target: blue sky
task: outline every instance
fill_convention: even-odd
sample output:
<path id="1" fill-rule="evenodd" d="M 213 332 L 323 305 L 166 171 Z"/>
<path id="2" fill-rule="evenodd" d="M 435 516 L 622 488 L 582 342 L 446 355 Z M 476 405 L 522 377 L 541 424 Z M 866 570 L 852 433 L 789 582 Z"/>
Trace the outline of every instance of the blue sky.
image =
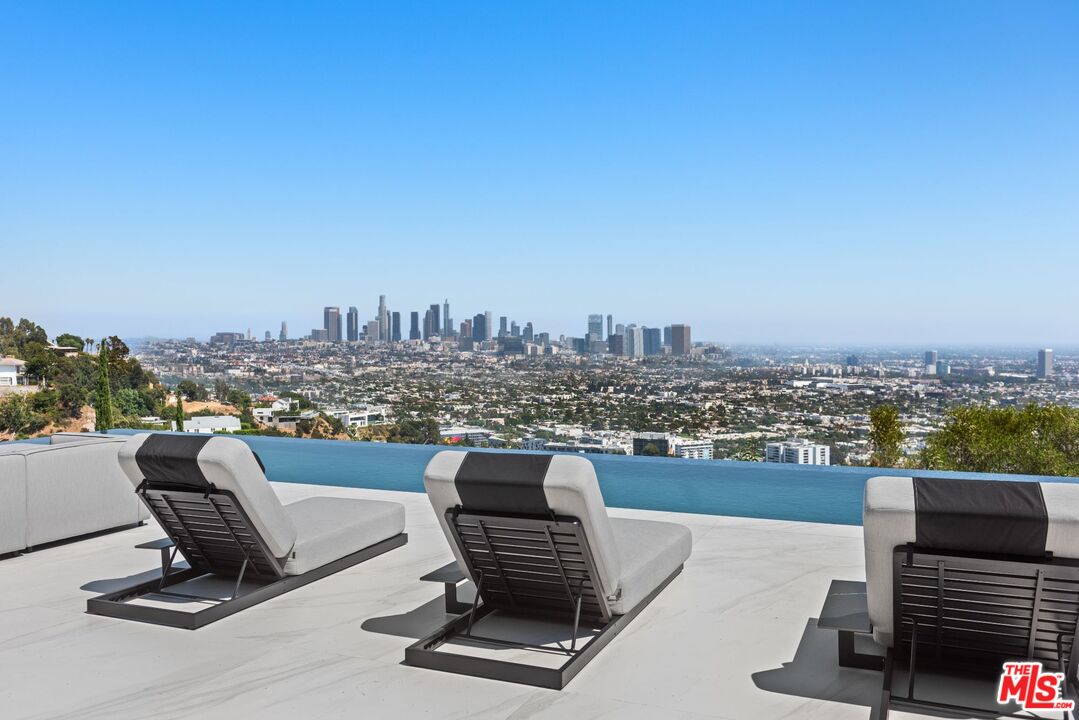
<path id="1" fill-rule="evenodd" d="M 455 320 L 487 309 L 556 333 L 584 334 L 587 312 L 614 313 L 617 322 L 692 323 L 695 337 L 730 342 L 1079 345 L 1079 4 L 1075 3 L 387 3 L 32 3 L 0 5 L 0 315 L 31 316 L 54 333 L 205 336 L 216 330 L 276 330 L 283 319 L 295 335 L 321 323 L 322 305 L 356 306 L 373 318 L 380 292 L 403 313 L 449 298 Z"/>

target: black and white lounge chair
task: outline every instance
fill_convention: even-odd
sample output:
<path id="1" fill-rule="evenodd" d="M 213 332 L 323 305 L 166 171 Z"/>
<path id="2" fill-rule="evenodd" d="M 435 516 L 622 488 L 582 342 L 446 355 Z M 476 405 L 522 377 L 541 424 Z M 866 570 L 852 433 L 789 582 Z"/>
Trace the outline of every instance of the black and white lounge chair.
<path id="1" fill-rule="evenodd" d="M 669 523 L 608 517 L 592 464 L 579 456 L 442 451 L 429 462 L 424 475 L 425 489 L 462 572 L 476 584 L 476 599 L 470 609 L 406 650 L 406 664 L 475 676 L 561 689 L 680 572 L 691 551 L 691 533 L 685 526 Z M 530 642 L 505 631 L 495 638 L 488 628 L 514 629 L 544 621 L 563 631 L 556 642 Z M 547 663 L 520 662 L 516 659 L 536 652 L 547 657 Z M 483 648 L 507 660 L 459 649 L 464 647 Z"/>
<path id="2" fill-rule="evenodd" d="M 162 549 L 162 577 L 88 600 L 88 613 L 190 629 L 194 629 L 364 561 L 407 543 L 404 508 L 399 503 L 323 497 L 310 498 L 282 506 L 265 476 L 260 459 L 239 439 L 202 435 L 137 434 L 119 449 L 119 462 L 147 508 L 168 535 L 168 540 L 139 546 Z M 191 567 L 176 571 L 173 566 L 179 552 Z"/>
<path id="3" fill-rule="evenodd" d="M 1066 673 L 1065 694 L 1074 699 L 1078 655 L 1074 651 L 1079 610 L 1079 484 L 923 478 L 875 477 L 867 482 L 864 499 L 864 537 L 867 583 L 860 595 L 855 583 L 835 582 L 818 626 L 840 629 L 840 665 L 884 669 L 880 718 L 892 707 L 997 717 L 1004 714 L 991 697 L 981 708 L 938 701 L 915 695 L 917 678 L 932 674 L 970 674 L 995 681 L 1005 661 L 1039 660 L 1047 671 Z M 854 651 L 853 636 L 868 633 L 885 651 L 884 660 Z M 893 688 L 893 676 L 899 672 L 906 676 L 906 688 Z"/>

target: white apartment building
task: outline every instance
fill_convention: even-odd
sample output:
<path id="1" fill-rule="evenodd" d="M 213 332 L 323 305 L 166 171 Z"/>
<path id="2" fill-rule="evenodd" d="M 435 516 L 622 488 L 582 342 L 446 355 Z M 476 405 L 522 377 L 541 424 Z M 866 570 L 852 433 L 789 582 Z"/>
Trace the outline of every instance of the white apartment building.
<path id="1" fill-rule="evenodd" d="M 765 450 L 765 462 L 821 465 L 830 465 L 830 448 L 825 445 L 815 444 L 803 439 L 791 438 L 785 441 L 768 443 Z"/>
<path id="2" fill-rule="evenodd" d="M 714 459 L 714 446 L 712 442 L 708 441 L 684 441 L 675 443 L 673 453 L 675 457 L 691 459 L 704 459 L 709 460 Z"/>
<path id="3" fill-rule="evenodd" d="M 531 436 L 521 438 L 521 450 L 536 451 L 545 449 L 548 443 L 547 439 Z"/>
<path id="4" fill-rule="evenodd" d="M 241 430 L 241 423 L 239 417 L 229 416 L 197 416 L 184 421 L 184 431 L 190 433 L 229 433 Z"/>

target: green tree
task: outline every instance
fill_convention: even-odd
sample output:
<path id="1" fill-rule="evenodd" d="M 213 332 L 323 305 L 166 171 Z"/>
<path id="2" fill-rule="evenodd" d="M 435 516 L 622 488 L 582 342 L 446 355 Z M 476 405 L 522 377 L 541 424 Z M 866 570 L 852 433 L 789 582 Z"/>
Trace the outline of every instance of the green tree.
<path id="1" fill-rule="evenodd" d="M 175 417 L 176 425 L 176 430 L 180 432 L 184 432 L 184 426 L 185 414 L 183 408 L 183 400 L 179 391 L 176 391 L 176 398 Z"/>
<path id="2" fill-rule="evenodd" d="M 84 346 L 84 339 L 78 336 L 70 333 L 65 333 L 57 336 L 55 340 L 56 345 L 63 347 L 70 347 L 81 351 Z"/>
<path id="3" fill-rule="evenodd" d="M 114 397 L 114 406 L 121 416 L 142 416 L 150 414 L 144 403 L 141 394 L 137 390 L 130 388 L 119 389 Z"/>
<path id="4" fill-rule="evenodd" d="M 178 385 L 176 391 L 178 395 L 182 395 L 191 401 L 196 401 L 208 399 L 208 393 L 204 387 L 190 380 L 182 380 Z"/>
<path id="5" fill-rule="evenodd" d="M 114 426 L 111 390 L 109 375 L 109 362 L 107 341 L 101 340 L 98 362 L 98 371 L 95 406 L 96 416 L 95 429 L 101 432 L 106 432 Z"/>
<path id="6" fill-rule="evenodd" d="M 39 431 L 46 425 L 47 421 L 44 416 L 33 411 L 31 401 L 21 395 L 11 395 L 0 398 L 0 432 L 10 432 L 17 436 L 35 433 Z"/>
<path id="7" fill-rule="evenodd" d="M 227 402 L 228 398 L 229 389 L 228 385 L 224 379 L 218 378 L 215 382 L 215 389 L 214 393 L 217 400 L 221 402 Z"/>
<path id="8" fill-rule="evenodd" d="M 884 404 L 873 408 L 870 413 L 870 421 L 869 444 L 871 452 L 870 465 L 878 467 L 898 467 L 902 458 L 901 446 L 905 436 L 899 417 L 899 411 L 894 405 Z"/>
<path id="9" fill-rule="evenodd" d="M 919 465 L 929 469 L 1044 475 L 1079 476 L 1079 408 L 1052 405 L 1041 407 L 1032 404 L 1022 408 L 993 408 L 982 406 L 957 408 L 951 411 L 945 427 L 927 437 L 926 445 L 919 458 Z"/>
<path id="10" fill-rule="evenodd" d="M 642 449 L 641 456 L 660 456 L 660 451 L 657 445 L 653 443 L 647 443 Z"/>

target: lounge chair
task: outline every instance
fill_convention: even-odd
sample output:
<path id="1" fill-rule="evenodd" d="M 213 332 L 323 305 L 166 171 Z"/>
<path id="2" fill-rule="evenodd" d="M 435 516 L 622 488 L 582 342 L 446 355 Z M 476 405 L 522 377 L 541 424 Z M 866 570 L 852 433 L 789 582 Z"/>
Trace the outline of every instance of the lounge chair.
<path id="1" fill-rule="evenodd" d="M 129 439 L 119 450 L 119 462 L 147 508 L 168 535 L 168 541 L 140 545 L 161 550 L 162 577 L 88 600 L 88 613 L 190 629 L 197 628 L 406 544 L 404 507 L 397 503 L 323 497 L 310 498 L 282 506 L 264 474 L 259 458 L 241 440 L 207 435 L 140 434 Z M 173 568 L 178 551 L 191 567 L 179 571 Z"/>
<path id="2" fill-rule="evenodd" d="M 442 451 L 429 462 L 424 475 L 425 488 L 462 573 L 475 582 L 476 594 L 472 607 L 406 650 L 406 664 L 410 665 L 560 690 L 679 574 L 691 550 L 691 534 L 686 527 L 666 522 L 609 518 L 591 462 L 578 456 Z M 507 627 L 551 620 L 564 631 L 558 643 L 529 643 L 485 634 L 487 625 Z M 450 644 L 485 648 L 518 658 L 523 650 L 564 657 L 553 665 L 492 658 L 443 646 Z M 578 639 L 583 628 L 588 636 Z"/>
<path id="3" fill-rule="evenodd" d="M 1073 653 L 1079 609 L 1079 484 L 925 478 L 875 477 L 867 482 L 864 499 L 864 536 L 867 584 L 861 589 L 854 583 L 835 581 L 817 626 L 840 630 L 840 665 L 883 669 L 880 719 L 893 707 L 996 717 L 1005 714 L 992 697 L 981 707 L 933 700 L 915 694 L 917 679 L 928 674 L 971 675 L 996 682 L 1005 661 L 1041 661 L 1046 670 L 1066 673 L 1065 695 L 1073 699 L 1078 655 Z M 885 650 L 884 659 L 854 650 L 854 635 L 870 635 Z M 897 670 L 906 676 L 906 689 L 892 687 Z"/>

